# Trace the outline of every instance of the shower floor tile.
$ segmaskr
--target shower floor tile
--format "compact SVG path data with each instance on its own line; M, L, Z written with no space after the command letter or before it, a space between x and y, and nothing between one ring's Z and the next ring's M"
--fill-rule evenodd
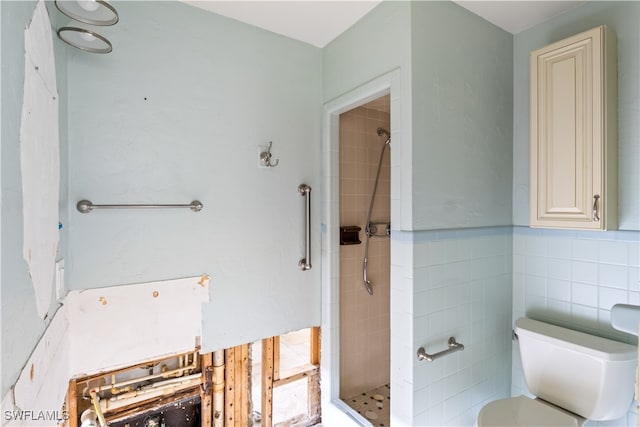
M346 403L360 414L374 426L379 427L386 427L390 426L390 385L387 384L375 389L344 399Z

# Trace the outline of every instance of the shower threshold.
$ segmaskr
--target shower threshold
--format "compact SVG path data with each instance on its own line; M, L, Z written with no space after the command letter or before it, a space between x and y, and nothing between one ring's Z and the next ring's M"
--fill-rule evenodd
M343 399L344 402L368 421L375 427L386 427L390 426L390 396L391 392L389 383L371 390Z

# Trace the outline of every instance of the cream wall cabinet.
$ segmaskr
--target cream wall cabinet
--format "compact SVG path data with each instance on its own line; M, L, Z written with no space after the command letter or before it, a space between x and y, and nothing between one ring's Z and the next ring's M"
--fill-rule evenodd
M531 135L530 226L537 227L604 230L617 228L617 67L615 33L601 26L531 52Z

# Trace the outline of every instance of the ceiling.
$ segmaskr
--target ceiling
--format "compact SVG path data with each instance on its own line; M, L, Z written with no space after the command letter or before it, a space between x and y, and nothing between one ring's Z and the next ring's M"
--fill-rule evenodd
M508 32L515 34L532 27L564 12L585 3L585 1L576 0L564 1L560 0L554 1L550 0L542 1L488 1L466 0L457 1L453 0L458 4Z
M208 0L181 0L185 3L277 33L319 47L323 47L373 9L380 2L367 0L351 1L303 0L299 1L243 0L228 1Z
M254 0L247 1L243 0L228 1L208 0L182 0L187 4L225 16L319 47L323 47L355 23L378 4L380 0L288 0L284 1ZM529 1L511 0L493 1L471 0L454 0L456 3L511 33L515 34L545 21L585 2L581 0L565 1L561 0Z

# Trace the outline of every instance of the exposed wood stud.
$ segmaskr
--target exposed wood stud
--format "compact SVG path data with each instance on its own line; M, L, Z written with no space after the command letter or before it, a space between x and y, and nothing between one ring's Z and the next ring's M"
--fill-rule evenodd
M234 413L235 391L235 377L234 373L235 361L235 348L225 350L226 359L225 368L225 417L226 415L225 424L226 427L234 427Z
M248 362L248 344L226 350L225 377L225 426L230 427L249 425L249 400L248 393L250 393L248 373L249 375Z
M321 418L321 401L320 378L320 374L319 372L317 374L308 377L308 414L311 421L309 425L313 425L319 422Z
M273 387L279 387L301 379L308 378L319 374L320 370L319 366L309 364L301 366L286 371L286 375L276 381L273 382Z
M200 396L201 394L201 427L212 427L212 414L213 410L212 405L213 379L213 373L214 369L212 365L212 353L201 355L202 377L202 382Z
M244 391L242 385L242 350L241 346L239 346L234 348L235 355L234 372L234 388L235 392L234 399L235 397L234 410L234 418L235 422L238 426L242 425L242 404L244 396Z
M272 427L273 423L273 400L272 402L273 394L274 366L274 338L267 338L262 341L262 400L261 404L262 414L262 427Z
M280 336L275 336L271 339L273 339L273 380L274 382L280 379Z
M66 409L68 417L65 423L66 427L76 427L79 425L77 423L79 415L78 416L77 399L76 380L72 379L69 383L68 390L66 398Z
M320 363L321 340L320 337L320 327L311 327L310 330L310 363L314 365L319 365Z
M320 377L320 373L319 369L321 353L321 332L320 327L312 327L310 333L310 363L316 366L319 370L314 375L309 376L307 385L308 389L308 412L312 425L320 421L321 417L321 400Z
M235 364L234 368L235 394L235 398L234 409L235 413L234 418L237 425L248 425L249 400L248 395L248 345L243 345L235 347Z

